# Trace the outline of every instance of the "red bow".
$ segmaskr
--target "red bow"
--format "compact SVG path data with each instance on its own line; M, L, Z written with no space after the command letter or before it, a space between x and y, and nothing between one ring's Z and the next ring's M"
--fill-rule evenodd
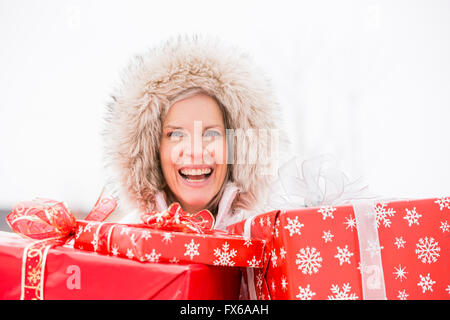
M63 244L70 240L75 233L76 227L76 220L72 213L65 203L43 198L37 198L37 199L16 204L11 212L7 215L6 220L13 231L23 236L39 241L28 244L24 249L23 258L21 292L21 299L43 299L45 268L45 263L48 250L52 247ZM114 211L117 205L115 200L102 194L93 208L85 220L104 220L110 213Z
M64 203L48 199L37 198L32 201L23 202L16 204L6 218L7 222L13 231L29 238L38 240L59 239L61 240L71 236L76 226L76 221L72 213Z
M50 248L67 242L75 235L76 227L76 219L65 203L43 198L37 198L32 201L28 201L16 204L5 219L13 231L29 238L40 241L29 243L24 249L23 258L24 264L22 268L21 299L43 299L46 256ZM214 218L210 211L205 210L192 214L183 211L178 203L172 203L168 209L161 212L154 211L140 216L147 226L162 230L203 233L213 228ZM115 210L117 203L113 198L101 194L94 207L84 220L102 221Z
M210 211L205 209L193 214L183 211L179 203L172 203L166 210L159 212L155 211L141 215L141 220L147 225L158 229L170 231L192 232L202 234L212 229L215 220L214 217Z

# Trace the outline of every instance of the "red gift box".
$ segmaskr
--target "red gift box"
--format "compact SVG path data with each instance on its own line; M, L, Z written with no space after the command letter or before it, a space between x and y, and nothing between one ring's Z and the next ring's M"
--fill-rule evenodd
M238 299L241 276L238 268L205 265L201 264L145 263L74 249L66 245L53 248L48 251L44 283L45 289L43 298L64 300L79 299L158 299L162 300L175 299ZM24 247L34 241L23 239L14 233L6 232L0 232L0 299L19 299L21 294L22 258Z
M366 235L358 231L360 214L356 215L353 205L312 207L293 210L282 210L265 213L229 227L232 232L266 240L266 258L262 269L248 269L244 272L249 290L249 298L264 299L370 299L370 295L365 296L368 289L385 290L385 298L390 299L426 300L450 298L449 227L450 198L444 197L435 199L382 202L375 203L365 215L373 218L373 229L377 231L378 241L360 242ZM361 255L366 255L370 258L380 257L381 269L369 268L374 266L361 264Z
M260 240L251 241L241 236L231 235L226 232L211 229L213 222L213 217L209 211L204 210L194 214L185 213L178 204L172 204L166 211L145 214L143 220L145 224L128 225L88 220L76 220L65 203L47 199L38 199L17 204L6 218L13 230L26 237L35 240L23 246L20 271L22 276L20 281L21 299L43 299L46 288L47 267L53 248L63 245L74 238L74 248L122 257L143 262L201 263L229 267L248 266L257 267L262 264L262 254L264 250L264 241ZM87 218L97 217L100 221L115 209L115 199L101 196ZM153 276L157 275L162 266L147 267L153 270ZM124 264L123 259L113 258L119 265ZM198 286L197 282L193 281L185 286ZM190 270L190 266L185 266L183 271ZM169 274L177 274L172 269ZM191 268L199 270L199 266ZM221 277L216 270L215 275ZM163 227L166 231L158 229ZM160 277L165 277L163 272ZM194 274L191 279L196 279ZM197 289L185 289L191 291Z
M214 230L207 234L200 234L181 232L170 232L157 230L142 226L79 220L77 224L77 232L75 236L74 248L118 256L144 262L185 262L237 267L257 267L262 265L262 258L264 250L264 241L256 239L252 241L241 236L234 235L218 230Z

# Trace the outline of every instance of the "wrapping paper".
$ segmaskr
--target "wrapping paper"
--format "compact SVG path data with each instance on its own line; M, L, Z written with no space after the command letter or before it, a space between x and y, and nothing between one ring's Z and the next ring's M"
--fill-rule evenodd
M171 204L167 210L147 213L142 216L143 224L128 225L88 220L76 221L71 211L65 203L43 198L33 200L16 204L6 219L12 230L32 241L23 246L20 270L20 286L21 290L20 299L44 299L48 273L47 264L52 248L62 246L74 239L74 248L137 260L141 262L202 263L220 266L249 266L256 267L254 260L261 261L265 241L251 241L240 236L230 235L223 231L210 230L214 223L214 217L207 209L194 214L184 212L178 203ZM116 200L102 194L87 218L103 220L116 208Z
M102 253L145 262L186 262L235 267L259 267L262 263L265 242L258 239L252 240L236 235L231 235L223 231L215 230L209 233L199 234L180 232L169 232L136 225L129 225L79 220L77 224L77 232L75 237L74 248Z
M238 299L240 279L239 268L232 268L199 264L143 263L127 259L122 259L80 250L75 250L68 245L50 248L47 255L44 299L54 299L63 300L80 299L84 300L97 299L210 299L214 300L229 299ZM24 247L34 242L22 239L14 233L0 232L0 299L19 299L21 294L21 279L22 257Z
M363 274L371 286L379 287L383 285L386 299L414 300L443 299L450 299L449 221L450 201L449 197L430 199L384 202L376 202L372 210L379 241L360 244L355 213L352 205L332 206L323 206L308 208L270 211L229 227L232 232L266 240L265 262L262 269L246 269L244 273L249 290L248 295L250 299L364 299ZM371 257L380 256L381 271L361 264L361 250Z

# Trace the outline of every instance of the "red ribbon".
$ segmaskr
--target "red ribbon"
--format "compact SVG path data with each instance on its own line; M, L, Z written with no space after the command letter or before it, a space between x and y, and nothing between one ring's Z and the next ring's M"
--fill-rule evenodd
M31 243L25 247L23 255L21 290L21 300L43 300L45 267L47 253L51 247L65 244L75 235L76 227L76 219L65 203L43 198L37 198L32 201L28 201L19 203L14 206L12 211L7 215L6 220L13 231L21 235L39 241ZM117 205L116 201L110 197L105 197L101 194L96 204L89 214L87 219L101 221L105 219L110 213L114 211Z
M76 234L76 219L65 203L43 198L38 198L32 201L23 202L15 205L12 211L7 215L6 220L14 232L31 239L38 240L27 245L24 250L23 256L21 290L21 300L28 300L34 299L43 300L46 256L50 248L67 243ZM203 210L193 214L184 212L179 203L173 203L166 210L159 212L155 211L144 214L140 217L147 227L170 231L192 232L202 234L212 229L214 222L214 217L209 210ZM105 197L102 193L91 211L85 220L102 221L114 211L117 205L116 201L110 197Z
M191 232L201 234L205 233L205 231L211 230L214 224L214 217L210 211L205 209L193 214L183 211L179 203L172 203L167 209L160 212L155 211L141 215L141 220L148 226L163 230L172 231Z

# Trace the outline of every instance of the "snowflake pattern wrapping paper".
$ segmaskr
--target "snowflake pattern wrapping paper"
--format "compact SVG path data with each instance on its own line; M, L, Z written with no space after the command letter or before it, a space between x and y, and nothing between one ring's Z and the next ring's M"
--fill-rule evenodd
M238 234L244 234L246 224L250 226L250 237L266 240L265 262L263 268L244 272L249 288L255 287L255 292L249 292L249 298L266 299L293 299L310 300L363 299L362 280L361 273L364 268L361 264L357 225L354 211L352 205L303 208L294 210L274 211L258 215L249 220L230 226L229 230ZM362 247L371 257L380 253L387 300L413 300L450 299L450 278L449 239L450 197L431 199L383 202L375 203L373 210L380 243L368 243ZM373 271L372 277L376 276L377 269Z
M261 267L265 243L265 240L250 240L238 235L231 235L225 232L217 230L207 234L199 234L179 232L167 232L137 225L129 225L92 221L78 220L74 244L74 248L122 257L144 262L201 263L218 266L241 267Z
M241 276L238 268L233 268L191 263L187 264L163 263L142 263L128 259L123 259L81 250L75 250L69 245L52 247L48 252L45 270L45 288L42 298L46 300L142 300L220 300L224 299L231 300L238 299ZM0 300L10 300L21 299L21 275L22 259L24 247L34 242L22 238L18 235L13 233L0 231ZM27 276L35 278L29 280L36 281L40 280L34 271Z

